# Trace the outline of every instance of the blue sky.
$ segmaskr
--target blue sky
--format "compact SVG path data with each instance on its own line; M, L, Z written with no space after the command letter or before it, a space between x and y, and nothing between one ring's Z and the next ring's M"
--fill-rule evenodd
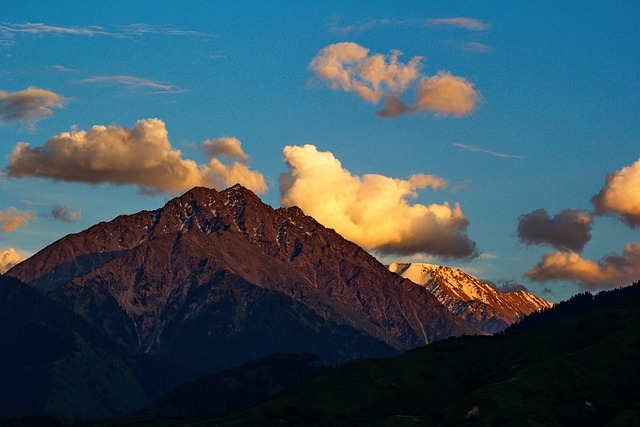
M194 182L222 189L237 177L272 206L298 204L309 214L366 247L382 261L419 261L450 265L501 285L521 285L554 302L585 289L605 289L640 279L640 164L635 166L640 156L640 4L634 1L586 2L249 2L4 2L0 21L0 254L27 257L63 236L119 215L158 207ZM146 168L160 157L190 171L181 177ZM407 113L385 119L378 114L392 96L400 100ZM375 59L384 66L375 73L382 83L377 87L364 66ZM117 154L121 138L130 138L138 150ZM58 151L44 145L56 139L75 148ZM78 143L93 126L101 126L92 142ZM122 167L97 172L105 163ZM336 63L344 80L330 73Z

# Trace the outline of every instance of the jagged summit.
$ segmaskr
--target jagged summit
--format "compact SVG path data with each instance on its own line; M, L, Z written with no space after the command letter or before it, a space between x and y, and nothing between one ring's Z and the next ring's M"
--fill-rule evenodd
M422 286L430 292L453 313L463 318L485 332L494 333L499 331L523 316L545 308L550 308L553 304L524 290L519 290L507 293L498 291L488 284L483 282L459 269L453 269L449 267L420 263L394 263L389 266L389 270Z
M223 191L197 187L169 201L159 209L120 216L111 221L97 224L82 232L64 237L12 269L7 274L62 302L133 352L159 354L176 362L197 366L203 371L211 371L275 352L311 352L331 362L393 353L453 335L479 333L477 329L450 313L429 292L390 272L363 249L320 224L296 207L273 209L244 187L236 185Z

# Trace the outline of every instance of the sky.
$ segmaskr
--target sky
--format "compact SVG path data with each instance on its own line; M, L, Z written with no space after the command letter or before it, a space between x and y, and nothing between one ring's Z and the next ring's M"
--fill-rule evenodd
M382 262L424 262L458 267L505 290L524 288L555 303L577 293L625 286L640 279L640 5L639 1L525 2L470 1L310 2L127 1L50 3L6 0L0 19L0 272L64 236L123 214L155 209L194 186L203 185L221 190L240 182L273 207L298 205L308 214L368 250Z

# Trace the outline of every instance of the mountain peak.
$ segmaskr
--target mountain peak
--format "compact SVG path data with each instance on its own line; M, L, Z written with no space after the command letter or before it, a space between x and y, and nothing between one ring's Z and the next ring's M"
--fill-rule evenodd
M199 186L169 201L159 209L121 216L55 242L8 272L41 292L60 300L133 352L158 353L180 363L195 364L204 370L223 367L275 351L298 351L311 352L333 362L400 351L453 335L479 333L477 329L450 313L429 292L390 272L366 251L320 224L297 207L273 209L244 187L236 185L222 191Z
M459 269L423 263L391 263L389 270L398 274L425 288L430 292L453 313L458 315L483 331L493 333L503 329L523 316L545 308L550 308L553 304L524 290L519 290L507 293L498 291L488 284L483 282Z

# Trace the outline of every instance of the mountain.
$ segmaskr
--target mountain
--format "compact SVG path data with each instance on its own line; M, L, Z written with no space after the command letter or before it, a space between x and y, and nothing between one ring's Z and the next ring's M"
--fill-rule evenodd
M16 279L0 276L0 395L0 418L18 414L41 412L48 412L67 419L83 419L123 414L147 405L184 378L175 366L151 360L147 357L133 358L81 318L61 304L42 295ZM153 376L153 370L164 373L163 378L156 380Z
M549 323L537 329L508 336L471 336L452 338L392 358L355 361L339 367L309 383L260 405L227 416L198 419L199 425L218 426L281 425L293 426L414 425L443 426L619 426L640 425L640 388L637 384L640 373L640 284L635 284L636 294L581 314ZM189 425L187 420L162 425Z
M362 357L389 355L454 335L480 333L477 329L450 313L429 292L392 273L361 248L321 225L296 207L273 209L248 190L238 185L220 192L198 186L159 209L120 216L109 222L100 223L82 232L64 237L6 272L68 307L134 354L154 354L205 373L237 365L261 356L279 352L312 353L331 363Z
M430 292L453 313L472 324L478 329L492 334L502 330L523 316L541 310L552 307L553 304L524 290L519 290L507 293L501 292L458 269L422 263L394 263L389 266L389 270L422 286Z

